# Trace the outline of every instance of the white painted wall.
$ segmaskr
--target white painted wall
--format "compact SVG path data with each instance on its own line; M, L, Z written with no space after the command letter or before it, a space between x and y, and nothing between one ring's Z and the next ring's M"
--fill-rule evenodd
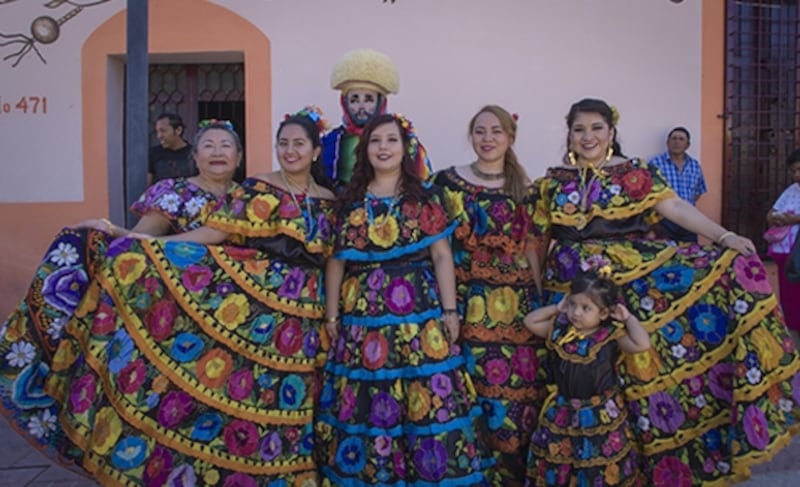
M473 155L465 135L468 119L484 104L497 103L520 116L516 150L532 177L540 175L548 165L558 162L565 148L565 115L571 103L585 96L600 97L617 106L621 114L619 130L624 151L629 155L650 156L663 150L668 128L684 124L692 132L694 149L700 148L701 1L675 3L665 0L397 0L394 5L379 0L212 0L246 18L265 32L272 44L273 122L308 103L320 105L335 125L340 117L338 94L328 87L331 68L346 50L367 46L389 54L400 70L400 94L389 98L389 110L402 112L411 118L437 169L472 161ZM0 102L41 94L48 96L48 115L0 114L0 162L4 171L0 183L0 202L82 201L80 48L93 29L125 6L124 0L114 1L86 9L63 26L58 42L39 47L47 60L46 65L30 54L14 69L8 61L0 61ZM44 14L56 17L69 9L45 10L43 3L26 0L0 5L0 33L27 32L31 19ZM14 51L0 47L0 58Z
M1 59L20 50L21 44L0 47L0 163L2 170L0 181L0 203L83 201L83 165L81 115L81 47L88 36L97 26L124 7L126 0L113 0L108 3L85 9L61 25L57 40L50 44L34 44L47 62L42 62L34 52L28 52L16 67L12 67L12 60ZM44 7L45 1L19 0L0 5L0 34L22 34L29 37L32 21L41 16L48 16L57 20L72 10L72 6L65 4L53 9ZM30 109L27 114L13 108L21 97L47 96L47 114L33 114ZM11 113L3 113L3 103L10 103ZM97 90L98 96L104 96L104 88ZM75 4L88 3L81 0Z

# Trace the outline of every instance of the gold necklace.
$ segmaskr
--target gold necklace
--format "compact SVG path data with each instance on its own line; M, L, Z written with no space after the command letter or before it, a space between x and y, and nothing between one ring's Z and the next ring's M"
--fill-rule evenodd
M591 335L595 333L599 328L599 327L589 330L581 331L577 330L574 326L570 324L566 333L557 339L557 343L562 346L571 341L577 338L577 339L582 340Z
M494 181L501 180L505 178L504 172L498 173L487 173L481 170L478 165L477 160L469 165L474 176L489 181Z
M591 192L592 186L595 182L600 174L602 169L610 159L605 159L596 167L590 162L586 167L579 168L580 180L581 207L584 211L588 211L588 197ZM593 173L587 182L587 177L590 170Z
M288 178L283 170L279 170L280 174L285 185L293 201L296 208L300 211L309 234L315 221L310 201L309 188L306 188L305 191ZM294 186L304 194L305 212L302 207L301 207L293 190L292 191L292 186Z

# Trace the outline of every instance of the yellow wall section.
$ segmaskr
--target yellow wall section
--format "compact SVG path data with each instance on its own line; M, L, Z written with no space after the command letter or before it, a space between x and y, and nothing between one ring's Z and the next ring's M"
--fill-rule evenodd
M108 216L107 152L107 64L109 56L124 56L126 41L126 15L124 9L98 27L87 39L82 48L82 125L84 201L80 203L0 204L0 228L5 229L0 245L0 321L4 319L19 300L31 279L33 271L53 237L63 226L76 223L86 218ZM153 54L233 52L243 52L245 67L245 80L248 172L253 173L271 169L271 114L270 43L264 33L247 20L224 8L209 2L192 0L149 0L149 52Z
M709 192L698 200L698 208L715 221L720 221L722 213L723 178L723 153L725 130L725 121L720 116L724 111L725 73L725 2L717 0L704 0L702 11L701 121L702 143L699 154Z

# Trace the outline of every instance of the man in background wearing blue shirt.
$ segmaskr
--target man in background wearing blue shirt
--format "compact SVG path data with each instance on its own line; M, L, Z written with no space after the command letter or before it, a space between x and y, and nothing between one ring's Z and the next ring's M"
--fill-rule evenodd
M706 183L699 162L686 153L690 145L690 135L686 127L675 127L669 132L667 140L667 151L652 159L649 163L658 167L678 196L694 205L699 197L707 191ZM679 242L698 242L698 235L691 232L669 220L663 219L660 223L667 237Z

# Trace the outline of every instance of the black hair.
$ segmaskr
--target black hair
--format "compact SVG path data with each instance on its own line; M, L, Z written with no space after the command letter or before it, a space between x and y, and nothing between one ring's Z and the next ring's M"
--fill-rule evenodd
M167 119L171 127L176 130L180 128L185 130L185 126L183 121L181 117L177 114L168 112L164 112L156 118L156 122L163 119Z
M668 134L668 140L672 135L673 133L677 132L681 132L685 134L687 139L687 142L690 142L691 137L689 132L686 128L682 126L678 126L670 130Z
M382 114L373 118L366 124L355 149L356 161L351 180L342 193L338 201L340 209L346 208L349 204L364 198L368 186L375 176L374 169L369 161L368 152L369 140L373 132L379 127L386 124L393 123L397 126L400 133L403 146L403 157L401 165L401 171L399 192L411 201L424 202L425 196L421 180L416 170L416 164L411 158L408 151L410 137L408 133L402 126L394 114Z
M285 127L289 125L297 125L302 128L311 142L313 150L322 146L321 140L320 131L316 123L307 116L303 115L291 115L280 123L276 135L276 141L280 138L280 134ZM310 173L316 184L332 191L334 186L325 174L320 160L321 156L321 151L320 156L316 159L312 161Z
M796 162L800 161L800 148L795 150L791 153L787 157L785 164L787 168L787 169Z
M594 270L580 272L571 280L570 294L586 293L595 304L602 309L608 309L617 304L619 296L619 287L609 278L601 277L598 272Z
M571 106L566 119L568 129L572 129L575 119L579 113L595 113L600 115L609 126L610 128L614 128L614 136L611 145L612 150L614 155L622 157L626 157L622 152L620 143L618 141L618 131L614 123L612 109L605 101L597 99L588 98L584 98ZM567 147L569 147L569 132L567 135Z

